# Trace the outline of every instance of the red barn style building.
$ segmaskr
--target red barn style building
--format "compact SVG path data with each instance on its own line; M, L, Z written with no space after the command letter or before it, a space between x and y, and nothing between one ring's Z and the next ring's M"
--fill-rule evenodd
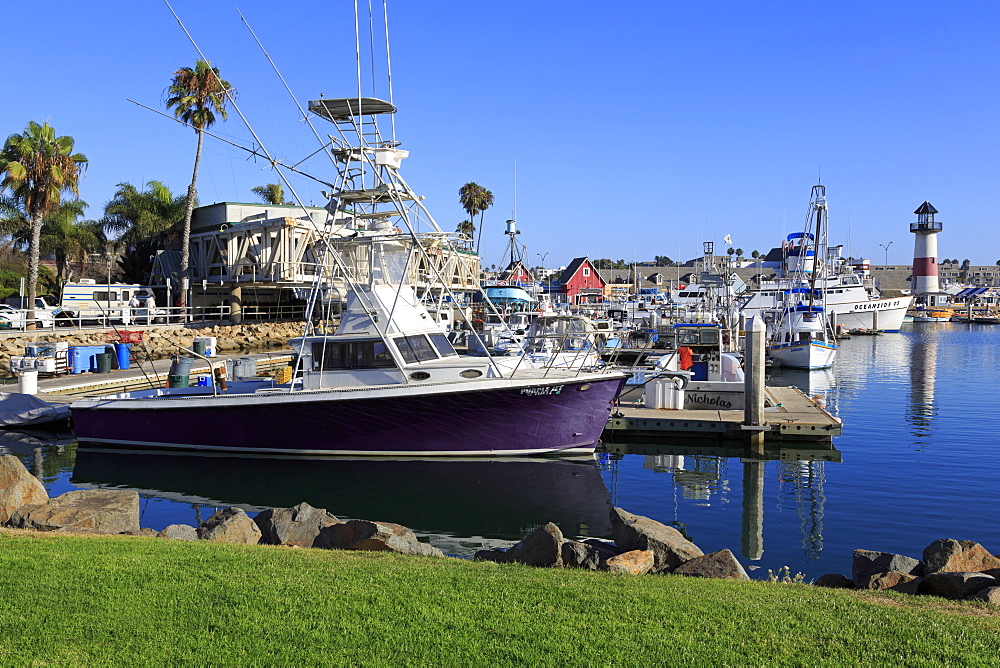
M496 285L529 285L534 283L534 279L526 266L520 261L516 261L508 266L496 281Z
M604 301L604 291L606 282L588 258L575 258L550 287L550 291L555 300L576 305L588 303L600 303Z

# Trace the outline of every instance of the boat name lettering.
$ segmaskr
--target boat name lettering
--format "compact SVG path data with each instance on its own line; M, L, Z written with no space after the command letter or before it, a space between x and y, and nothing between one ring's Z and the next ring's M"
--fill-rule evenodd
M564 386L560 385L558 386L525 388L521 390L521 394L525 395L534 396L560 394Z
M732 406L732 402L726 400L720 396L710 396L706 394L697 395L699 394L687 393L686 400L690 402L709 405L716 405L727 409Z
M854 304L854 310L857 311L891 309L899 307L901 303L901 300L894 300L890 302L875 301L868 303Z

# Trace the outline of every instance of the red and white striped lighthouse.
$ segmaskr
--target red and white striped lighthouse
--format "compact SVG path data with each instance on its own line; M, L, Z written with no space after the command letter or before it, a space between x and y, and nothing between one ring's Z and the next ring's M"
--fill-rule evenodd
M926 200L914 213L918 215L918 221L910 224L910 231L915 234L915 241L911 289L913 294L918 295L918 300L925 303L934 301L932 295L939 294L937 247L936 234L942 230L942 223L934 221L934 214L939 212Z

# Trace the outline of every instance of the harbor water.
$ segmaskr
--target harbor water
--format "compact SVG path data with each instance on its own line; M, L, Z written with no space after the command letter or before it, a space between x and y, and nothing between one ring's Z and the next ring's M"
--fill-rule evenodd
M771 371L768 384L795 386L826 399L828 410L844 420L843 434L835 438L832 447L787 445L769 450L767 460L751 460L716 443L614 443L595 458L537 458L494 460L283 459L162 453L139 454L77 448L69 436L0 432L0 453L15 454L43 480L51 496L76 488L106 487L138 490L142 525L158 530L174 523L198 524L220 507L236 505L250 512L305 501L339 515L401 523L449 553L469 555L480 547L509 544L546 521L556 522L567 536L609 536L608 511L613 504L679 528L707 552L729 547L757 579L784 567L811 580L830 572L849 574L853 548L889 551L919 557L923 548L937 538L969 539L1000 553L1000 528L995 519L1000 500L1000 414L995 405L1000 389L1000 326L918 322L899 333L845 339L832 372Z

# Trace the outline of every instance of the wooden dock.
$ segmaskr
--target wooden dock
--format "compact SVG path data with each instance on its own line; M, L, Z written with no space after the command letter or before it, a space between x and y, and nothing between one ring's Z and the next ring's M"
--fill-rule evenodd
M621 440L693 438L723 441L745 441L749 431L743 427L744 410L683 410L655 409L623 404L609 419L602 438L609 441ZM799 389L787 387L771 387L765 389L767 402L765 408L766 426L763 430L766 442L832 442L832 437L841 434L841 423Z

